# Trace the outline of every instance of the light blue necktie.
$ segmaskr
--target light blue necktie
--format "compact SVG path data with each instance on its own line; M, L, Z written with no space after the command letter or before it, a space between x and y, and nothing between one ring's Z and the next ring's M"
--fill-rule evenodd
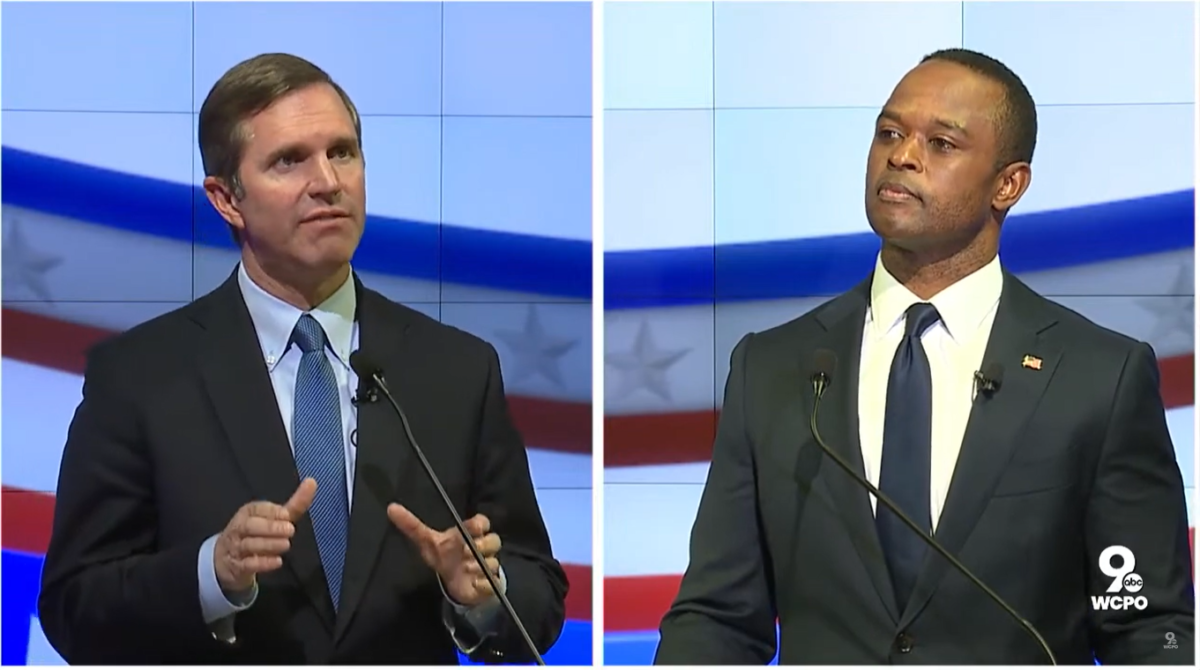
M326 336L322 327L310 314L303 314L292 332L292 340L303 352L298 371L294 396L293 435L295 460L300 478L313 477L317 484L316 495L309 512L314 529L321 560L335 611L338 607L347 544L348 526L348 498L346 487L343 434L339 393L333 369L325 353Z

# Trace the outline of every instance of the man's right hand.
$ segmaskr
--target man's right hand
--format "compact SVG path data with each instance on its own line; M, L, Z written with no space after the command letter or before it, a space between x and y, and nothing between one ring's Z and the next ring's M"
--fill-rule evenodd
M295 531L294 524L306 513L313 502L316 490L316 480L307 477L301 484L289 500L282 505L266 501L252 502L241 507L218 537L214 553L214 567L219 584L226 593L242 593L252 588L257 574L272 571L282 566L282 555L290 549L290 539Z

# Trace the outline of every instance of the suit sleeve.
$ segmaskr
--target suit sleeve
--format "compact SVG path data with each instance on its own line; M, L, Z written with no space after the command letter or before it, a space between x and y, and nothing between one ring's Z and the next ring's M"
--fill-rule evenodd
M661 639L655 659L656 664L711 665L717 664L760 665L769 663L776 653L775 608L768 579L757 501L755 466L746 426L745 397L746 359L753 335L746 335L734 349L708 477L691 534L689 563L676 599L660 625Z
M1103 596L1114 578L1100 572L1099 556L1108 546L1119 545L1130 549L1135 559L1134 571L1142 578L1144 586L1135 595L1145 596L1147 607L1092 612L1091 633L1098 660L1104 664L1194 664L1194 595L1183 482L1166 423L1156 359L1149 346L1141 343L1128 357L1116 394L1087 510L1085 531L1089 558L1089 593ZM1178 649L1167 649L1168 633L1173 633ZM1111 562L1120 566L1120 558Z
M539 652L543 654L557 641L565 622L565 602L568 586L563 568L553 557L547 530L537 502L524 443L509 414L499 361L495 349L488 345L488 376L485 390L476 466L477 471L469 514L481 513L488 517L502 544L498 557L505 574L505 592ZM489 607L485 623L474 623L453 610L447 601L444 612L457 621L455 638L460 645L472 648L471 659L484 662L533 662L522 637L501 606ZM578 519L577 523L590 525L590 515ZM477 639L471 640L471 630L478 631Z
M122 366L101 356L99 349L90 354L81 399L69 428L58 479L52 533L44 565L38 606L40 621L49 642L69 664L122 664L154 661L156 650L196 648L198 644L216 644L202 617L198 595L197 559L203 538L161 551L156 547L157 526L151 464L139 434L139 420L133 404L122 391Z

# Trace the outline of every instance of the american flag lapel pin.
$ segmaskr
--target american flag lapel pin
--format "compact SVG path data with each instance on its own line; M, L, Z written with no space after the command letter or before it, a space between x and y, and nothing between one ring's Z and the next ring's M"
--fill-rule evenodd
M1034 370L1040 370L1042 365L1042 359L1031 355L1025 355L1022 361L1022 367Z

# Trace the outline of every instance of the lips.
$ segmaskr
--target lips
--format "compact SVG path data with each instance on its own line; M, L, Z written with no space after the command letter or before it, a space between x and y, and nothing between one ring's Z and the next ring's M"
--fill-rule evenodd
M309 215L301 221L305 223L338 218L346 218L350 216L349 213L343 210L320 210Z
M905 185L895 182L884 182L878 187L877 192L881 199L893 202L901 202L920 201L921 199L917 193Z

